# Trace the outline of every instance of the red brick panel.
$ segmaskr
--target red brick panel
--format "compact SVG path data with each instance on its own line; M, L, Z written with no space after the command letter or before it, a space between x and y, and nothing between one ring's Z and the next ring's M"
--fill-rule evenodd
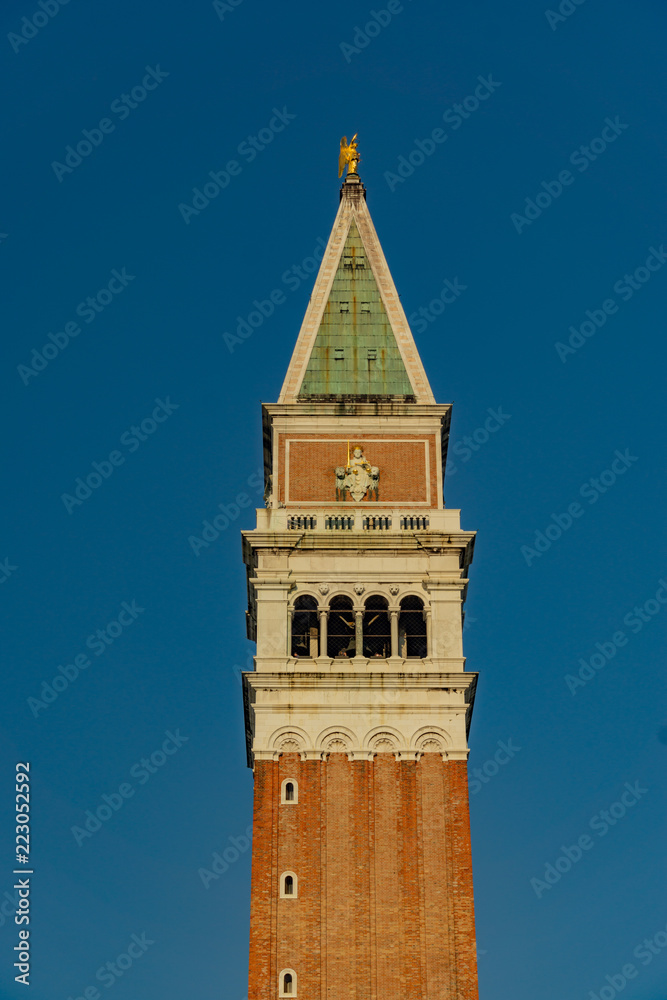
M402 996L404 987L401 974L401 956L403 949L398 847L397 840L399 822L398 809L398 763L392 754L378 754L373 763L375 807L375 884L376 908L374 934L374 947L377 972L377 1000Z
M277 776L277 768L272 762L257 761L255 765L251 895L249 1000L268 1000L276 995L275 981L272 977L272 955L276 939L273 918L273 909L275 897L272 867L272 856L274 833L275 780Z
M401 898L400 903L402 947L401 958L402 996L407 1000L423 1000L425 992L422 980L420 937L419 930L420 897L421 893L417 812L417 773L418 763L414 761L405 761L398 764L399 802L399 861Z
M328 759L326 781L326 853L325 857L326 899L326 997L337 1000L343 991L350 1000L356 1000L355 984L354 939L354 906L355 888L353 880L354 858L350 827L355 805L352 801L353 785L351 778L352 765L344 753L332 753Z
M356 444L363 447L365 456L371 465L380 468L379 503L384 504L428 503L425 443L429 453L429 466L430 506L438 507L436 441L436 435L405 435L387 434L387 441L375 435L349 442L351 455ZM336 503L335 468L347 463L347 440L337 435L303 435L289 439L289 504L316 503ZM278 441L278 482L273 485L278 499L285 503L286 436L281 434ZM361 502L374 504L375 500L365 497ZM346 503L355 504L354 500L348 496Z
M451 851L453 872L452 881L452 891L455 906L454 935L456 951L456 1000L478 1000L477 965L469 811L469 801L467 767L467 761L450 761L444 767L448 779Z
M420 783L423 872L423 882L426 952L425 983L428 1000L452 1000L456 995L452 989L452 935L448 878L448 858L450 847L447 840L446 813L448 805L446 801L444 782L444 763L438 754L424 754L419 763Z
M352 880L355 978L355 1000L371 1000L373 987L372 944L372 932L374 909L374 894L371 890L372 872L373 804L370 775L373 765L371 761L358 761L350 764L352 787L350 818L351 827L350 848L352 856Z

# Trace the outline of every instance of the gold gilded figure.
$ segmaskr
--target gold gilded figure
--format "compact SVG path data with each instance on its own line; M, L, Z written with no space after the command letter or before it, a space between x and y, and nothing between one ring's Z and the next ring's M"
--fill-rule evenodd
M357 173L357 166L361 158L358 152L356 139L358 138L356 132L348 145L347 136L343 136L340 142L339 165L339 177L342 176L346 164L348 168L348 174Z

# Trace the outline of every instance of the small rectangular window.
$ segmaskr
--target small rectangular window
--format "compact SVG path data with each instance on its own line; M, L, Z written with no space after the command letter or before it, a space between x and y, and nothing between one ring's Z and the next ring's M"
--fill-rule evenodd
M376 361L377 359L377 349L375 348L368 348L368 352L367 356L369 361Z
M340 312L343 313L349 313L349 302L340 302Z
M361 302L360 305L361 313L364 314L362 313L370 314L370 302Z
M344 348L340 347L336 347L334 350L334 360L344 360Z

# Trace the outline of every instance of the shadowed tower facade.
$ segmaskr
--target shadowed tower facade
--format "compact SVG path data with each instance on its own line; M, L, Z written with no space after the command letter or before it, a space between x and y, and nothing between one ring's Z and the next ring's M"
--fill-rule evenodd
M436 404L367 208L365 189L354 171L343 181L339 208L278 402L262 406L267 509L257 510L257 528L242 534L248 578L248 636L257 642L255 669L243 675L248 761L254 772L254 799L249 1000L297 997L301 1000L475 1000L478 996L467 787L468 734L477 675L466 671L462 648L463 608L475 534L461 530L458 510L444 509L443 484L451 406Z

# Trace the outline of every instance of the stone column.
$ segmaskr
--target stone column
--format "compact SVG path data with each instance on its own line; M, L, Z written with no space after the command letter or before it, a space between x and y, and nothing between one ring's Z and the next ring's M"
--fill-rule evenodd
M293 611L290 607L288 610L287 633L287 647L286 652L287 656L292 656L292 629Z
M363 610L355 610L355 655L359 657L363 656Z
M399 654L398 643L398 620L399 612L396 610L391 610L390 613L391 639L391 656L396 658Z
M323 610L319 609L320 634L319 645L319 657L326 657L328 654L327 645L328 647L328 609Z

